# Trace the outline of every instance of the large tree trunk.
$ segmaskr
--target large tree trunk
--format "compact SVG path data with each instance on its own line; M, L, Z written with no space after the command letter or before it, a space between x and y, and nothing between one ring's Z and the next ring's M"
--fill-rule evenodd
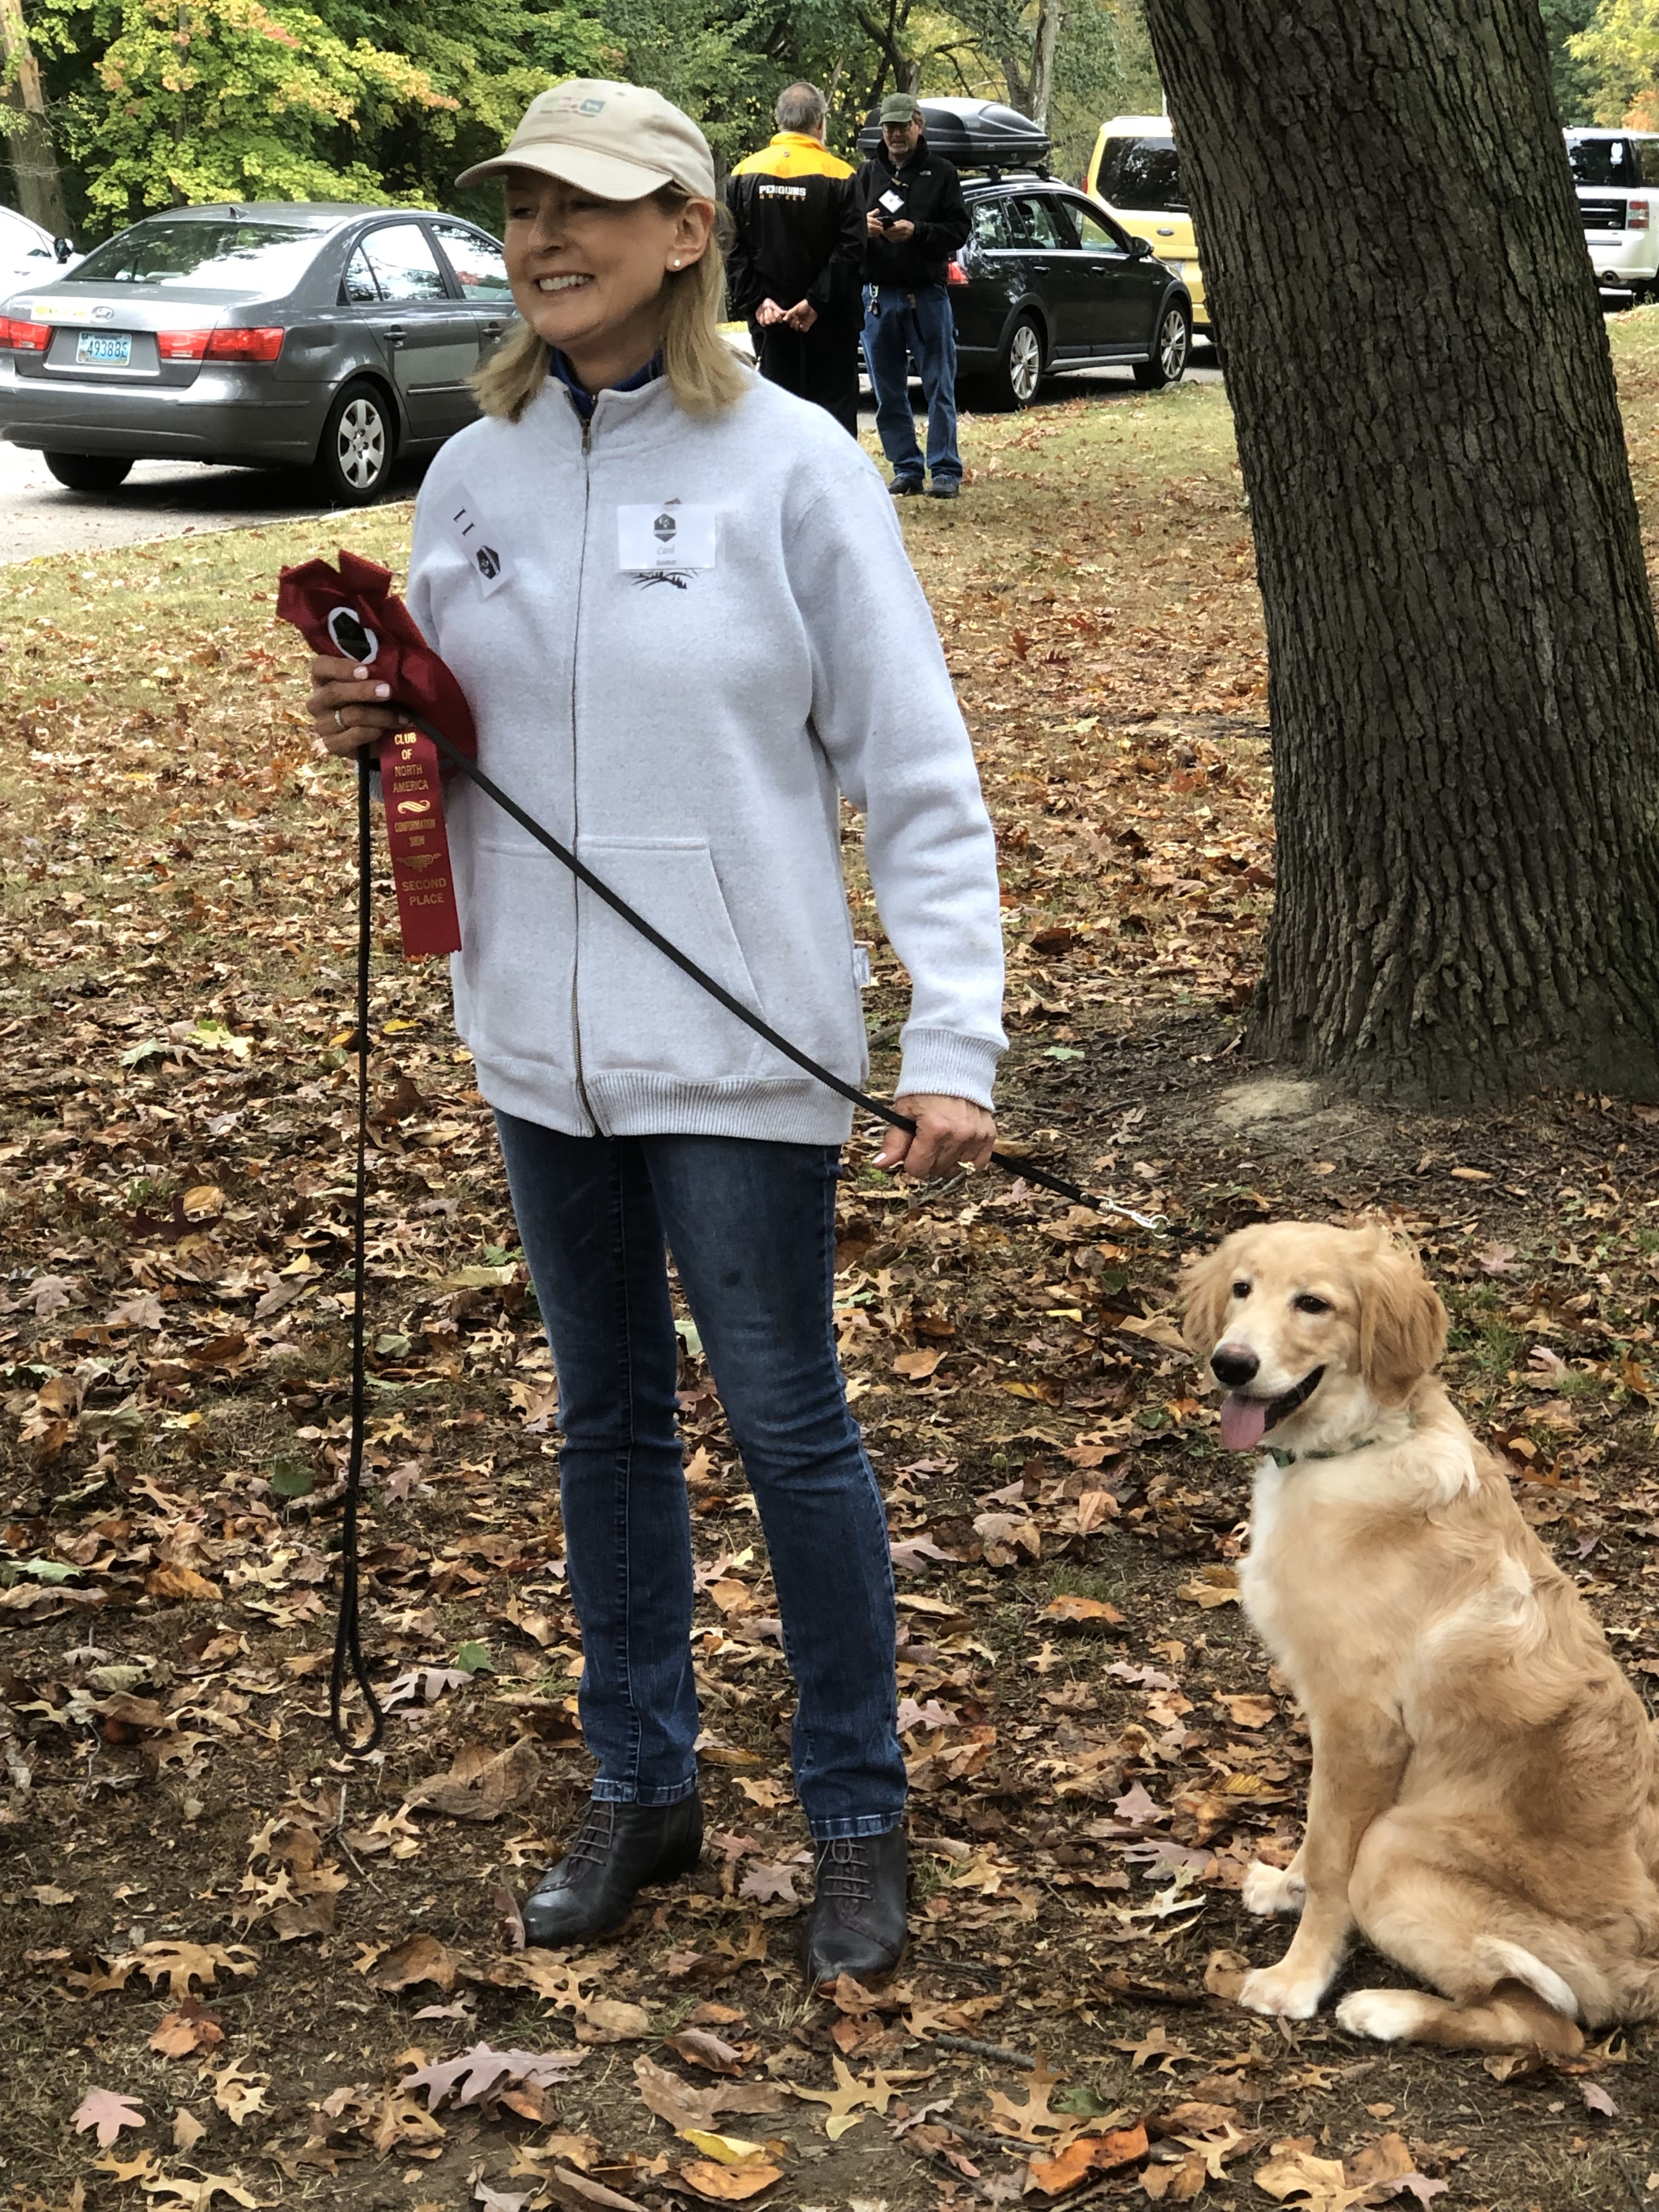
M31 48L20 0L0 0L0 43L8 72L15 78L11 100L25 118L21 132L9 137L7 143L22 212L58 237L66 234L69 227L60 176L46 116L39 67Z
M1278 900L1247 1042L1255 1053L1331 1076L1360 1094L1463 1103L1555 1082L1659 1096L1659 652L1607 348L1554 111L1537 0L1147 0L1148 22L1177 132L1231 392L1267 623L1278 837Z

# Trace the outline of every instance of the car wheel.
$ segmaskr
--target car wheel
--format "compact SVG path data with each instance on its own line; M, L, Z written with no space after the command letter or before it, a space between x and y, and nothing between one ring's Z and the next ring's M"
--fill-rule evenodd
M1134 382L1144 389L1161 389L1182 380L1190 356L1192 330L1189 311L1177 301L1171 301L1162 310L1154 338L1152 359L1133 366Z
M132 459L111 456L46 452L42 456L52 476L68 489L88 493L113 491L126 479L133 465Z
M337 505L361 505L375 498L385 487L396 456L396 434L390 404L380 388L366 380L349 384L338 393L330 409L318 453L317 471L326 495Z
M1022 313L1011 330L988 386L992 405L1003 410L1023 409L1031 404L1036 398L1045 365L1042 333L1034 317Z

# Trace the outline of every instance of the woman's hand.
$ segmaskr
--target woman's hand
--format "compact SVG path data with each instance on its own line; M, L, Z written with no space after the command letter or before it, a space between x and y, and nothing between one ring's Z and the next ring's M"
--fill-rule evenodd
M314 654L309 663L313 688L307 705L316 732L331 755L347 756L404 726L403 718L394 708L380 703L390 698L390 686L372 678L371 670L344 659Z
M959 1167L983 1168L989 1161L997 1134L994 1115L983 1107L963 1098L928 1094L918 1094L895 1098L895 1109L917 1122L915 1135L889 1127L881 1149L871 1164L884 1170L902 1166L907 1176L918 1182L949 1175Z

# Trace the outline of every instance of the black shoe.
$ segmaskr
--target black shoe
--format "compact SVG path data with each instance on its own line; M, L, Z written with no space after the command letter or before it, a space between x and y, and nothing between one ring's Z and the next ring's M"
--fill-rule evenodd
M957 479L939 479L935 477L929 485L927 495L935 499L953 500L960 496L960 482Z
M920 495L924 490L923 480L919 477L895 477L889 485L890 495L896 497Z
M889 1973L897 1966L907 1937L908 1844L901 1826L876 1837L834 1840L816 1846L817 1891L803 1945L808 1984L815 1987L848 1973L862 1981Z
M525 1903L522 1915L527 1944L555 1948L586 1942L615 1929L627 1917L640 1887L674 1879L696 1867L701 1854L703 1823L700 1796L695 1794L671 1806L657 1808L592 1800L564 1858L547 1871Z

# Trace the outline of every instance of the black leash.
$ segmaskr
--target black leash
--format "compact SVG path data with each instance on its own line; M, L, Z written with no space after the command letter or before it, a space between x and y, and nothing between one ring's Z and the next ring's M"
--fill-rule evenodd
M384 1716L372 1689L360 1643L357 1520L364 1439L365 1362L365 1209L371 901L370 763L367 746L358 751L359 904L357 1000L358 1102L354 1246L353 1361L350 1448L343 1498L341 1599L331 1680L330 1726L337 1740L351 1756L364 1757L376 1749L384 1729ZM817 1081L889 1126L915 1134L916 1121L845 1081L793 1044L669 940L503 791L434 726L400 708L398 711L454 766L629 926L732 1015ZM992 1165L1097 1212L1118 1216L1157 1234L1161 1221L1033 1165L993 1152ZM373 1720L367 1741L355 1744L346 1733L340 1710L348 1671L366 1699Z
M341 1591L330 1683L330 1729L339 1745L352 1757L365 1758L377 1748L384 1732L385 1715L374 1691L361 1644L357 1524L365 1437L366 1358L366 1164L368 1101L369 997L372 910L371 763L367 747L358 753L358 925L356 1039L358 1073L353 1243L354 1268L350 1437L343 1494L341 1543ZM368 1705L371 1725L367 1740L357 1743L347 1732L342 1712L348 1672Z

